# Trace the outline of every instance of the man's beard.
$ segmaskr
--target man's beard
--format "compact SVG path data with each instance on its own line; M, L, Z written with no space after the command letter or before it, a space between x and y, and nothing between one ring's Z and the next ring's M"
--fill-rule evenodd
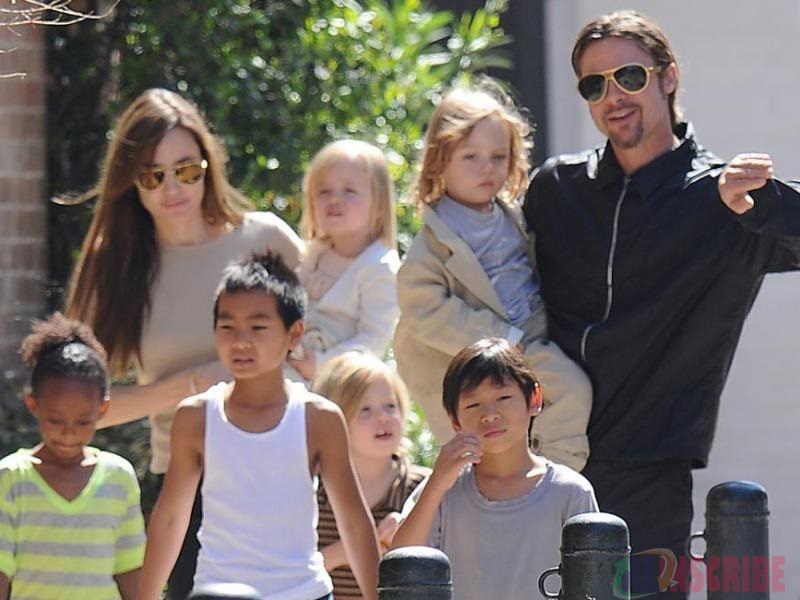
M631 149L637 147L642 142L644 135L644 129L641 117L635 125L633 131L622 134L618 133L609 133L608 137L614 147L622 149Z

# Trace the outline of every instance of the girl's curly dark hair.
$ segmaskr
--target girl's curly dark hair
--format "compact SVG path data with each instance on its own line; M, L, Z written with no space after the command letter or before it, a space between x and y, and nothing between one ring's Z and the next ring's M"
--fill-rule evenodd
M34 396L38 393L44 380L49 377L60 378L79 379L98 386L103 397L107 396L109 386L105 351L88 326L79 321L68 318L56 311L45 320L34 322L31 333L23 341L20 347L20 352L23 364L31 369L30 385Z

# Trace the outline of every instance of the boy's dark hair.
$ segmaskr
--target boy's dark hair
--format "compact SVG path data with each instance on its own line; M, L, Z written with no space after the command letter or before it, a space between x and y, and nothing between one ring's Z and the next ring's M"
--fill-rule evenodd
M486 338L465 347L451 360L443 381L443 404L446 411L451 418L458 421L457 410L459 396L464 392L472 391L488 378L498 385L504 385L510 381L516 383L520 388L528 402L539 383L535 375L527 365L521 353L503 338Z
M216 291L213 312L213 326L217 325L220 298L223 293L241 291L261 291L275 297L279 316L287 329L297 321L304 318L307 302L307 295L294 271L287 266L279 254L269 251L264 254L253 253L250 257L231 262L224 270L222 279Z
M65 378L81 380L98 387L103 399L108 395L109 385L106 360L106 352L89 327L82 322L68 318L59 312L55 312L44 321L35 321L32 327L32 333L25 338L19 348L23 364L31 369L30 386L34 396L40 393L43 382L48 378Z

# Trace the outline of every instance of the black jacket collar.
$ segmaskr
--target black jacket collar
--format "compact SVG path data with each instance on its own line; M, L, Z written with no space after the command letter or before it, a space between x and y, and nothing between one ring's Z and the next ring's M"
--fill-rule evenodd
M677 172L685 173L690 171L691 162L698 152L698 147L692 125L686 121L676 125L673 131L680 142L678 146L664 153L639 169L630 176L631 184L635 187L642 197L649 197ZM609 141L604 147L598 148L590 160L587 166L590 170L590 177L596 180L598 187L603 188L619 182L625 178L625 174L618 162Z

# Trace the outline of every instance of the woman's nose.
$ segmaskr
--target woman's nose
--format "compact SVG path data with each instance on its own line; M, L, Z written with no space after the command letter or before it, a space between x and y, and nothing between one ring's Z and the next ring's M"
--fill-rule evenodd
M180 187L180 184L174 171L169 171L164 173L164 191L168 194L174 194L178 192Z

